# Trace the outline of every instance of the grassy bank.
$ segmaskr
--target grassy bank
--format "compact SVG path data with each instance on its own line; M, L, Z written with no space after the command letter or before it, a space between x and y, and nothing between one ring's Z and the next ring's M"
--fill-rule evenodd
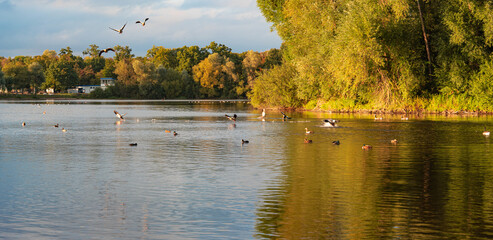
M361 103L351 99L340 99L328 101L318 100L313 100L304 105L304 109L308 110L319 111L344 112L359 112L382 113L394 113L398 114L409 113L426 113L449 114L465 114L469 113L486 114L493 114L493 103L489 103L486 99L477 99L464 95L452 95L448 96L440 95L436 95L429 98L417 98L409 100L396 101L390 105L383 106L377 102Z

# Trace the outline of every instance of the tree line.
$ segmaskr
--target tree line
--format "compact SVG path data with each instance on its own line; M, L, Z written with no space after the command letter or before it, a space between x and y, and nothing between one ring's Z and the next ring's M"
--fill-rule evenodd
M493 111L493 5L492 1L470 0L408 0L386 1L351 0L332 1L320 0L305 1L299 0L257 0L258 5L267 21L271 23L283 41L283 63L261 73L252 89L252 103L256 106L295 107L320 107L341 109L368 108L416 110L420 108Z
M241 53L234 53L230 47L212 41L207 47L194 46L168 49L161 46L153 46L144 57L136 57L129 46L114 46L114 57L108 58L101 56L99 46L93 44L83 51L83 57L75 56L70 47L62 48L58 53L53 50L45 50L41 56L17 56L13 58L0 57L0 90L7 92L17 91L37 93L39 90L52 89L56 92L64 92L68 89L80 85L100 85L100 78L109 77L117 80L115 85L104 90L98 88L91 93L91 97L100 98L170 99L187 98L246 98L250 92L256 78L260 72L280 64L282 56L280 49L273 49L263 52L248 51Z

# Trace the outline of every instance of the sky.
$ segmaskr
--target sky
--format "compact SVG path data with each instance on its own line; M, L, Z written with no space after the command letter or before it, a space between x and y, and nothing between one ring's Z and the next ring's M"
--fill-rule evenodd
M219 44L224 44L235 52L239 53L251 50L260 52L274 48L280 48L281 41L276 32L271 30L271 24L266 22L256 4L256 0L71 0L0 0L0 56L6 57L42 55L44 50L55 50L58 54L61 48L70 47L75 55L82 56L82 51L86 50L92 44L96 44L101 49L118 45L130 47L136 56L145 56L148 50L155 46L161 46L167 48L177 48L185 46L194 46L205 47L213 41ZM126 22L127 24L121 35L109 28L121 28ZM149 18L145 26L134 23Z

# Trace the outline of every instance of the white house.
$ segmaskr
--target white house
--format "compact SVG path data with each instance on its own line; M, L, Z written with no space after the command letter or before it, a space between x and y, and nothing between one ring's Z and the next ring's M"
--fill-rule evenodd
M114 86L115 84L115 79L111 78L102 78L100 79L101 83L101 87L104 91L105 90L107 86Z
M67 92L70 93L91 93L94 89L98 88L102 88L104 90L109 86L114 86L115 84L115 79L111 78L101 78L101 84L99 85L81 85L74 87L76 88L68 89Z

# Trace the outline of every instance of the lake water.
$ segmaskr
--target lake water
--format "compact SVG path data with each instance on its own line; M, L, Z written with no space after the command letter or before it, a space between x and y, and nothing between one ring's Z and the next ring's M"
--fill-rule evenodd
M493 159L492 138L481 135L485 128L493 130L493 118L489 116L411 116L406 122L398 116L385 115L383 120L374 120L372 115L288 112L292 119L283 122L279 111L267 111L266 121L259 120L260 112L244 102L114 101L59 100L55 101L0 101L0 239L484 239L493 238ZM339 128L323 127L321 121L326 118L340 119ZM125 114L125 121L117 121L113 109ZM238 114L236 123L226 119L224 114ZM363 150L362 144L372 145L373 149ZM310 138L314 143L304 144L304 138ZM315 132L306 136L305 127ZM398 144L391 144L390 139L398 139ZM241 139L250 140L249 144L242 144ZM341 145L332 145L334 140L339 140ZM177 136L164 130L177 131Z

